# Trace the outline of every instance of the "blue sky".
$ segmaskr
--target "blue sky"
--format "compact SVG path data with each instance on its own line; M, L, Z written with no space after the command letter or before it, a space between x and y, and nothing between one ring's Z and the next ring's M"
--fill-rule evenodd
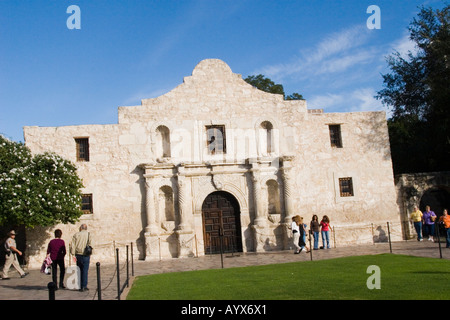
M171 90L183 82L183 77L190 76L197 63L206 58L218 58L226 62L234 73L242 74L243 78L261 73L284 86L286 93L298 92L304 96L310 108L323 108L325 112L371 111L385 109L373 96L383 87L381 74L388 71L385 57L395 50L404 53L415 48L408 40L407 27L418 12L421 5L442 8L445 2L439 0L389 0L320 0L312 1L290 0L269 1L263 0L147 0L88 0L48 0L44 1L0 0L0 133L15 141L23 141L23 126L58 126L88 124L117 124L117 107L139 105L141 99L156 97ZM69 5L77 5L81 11L81 29L68 29L66 23L71 14L66 12ZM380 7L381 29L368 29L366 21L373 15L366 11L371 4Z

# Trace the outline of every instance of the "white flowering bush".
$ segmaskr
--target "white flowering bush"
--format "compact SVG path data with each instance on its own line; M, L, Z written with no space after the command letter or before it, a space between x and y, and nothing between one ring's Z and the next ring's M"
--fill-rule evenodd
M74 165L70 162L53 153L46 153L33 156L30 151L24 144L11 141L0 135L0 224L22 225L26 227L43 226L50 226L60 223L75 223L82 214L81 207L81 194L80 190L83 186L81 180L78 176Z

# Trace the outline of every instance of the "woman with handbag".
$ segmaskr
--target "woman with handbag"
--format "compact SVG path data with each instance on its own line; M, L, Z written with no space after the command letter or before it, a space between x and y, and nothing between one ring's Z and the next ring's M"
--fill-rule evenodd
M56 290L58 288L57 283L57 270L59 265L60 273L60 277L59 288L65 288L64 284L65 268L65 263L64 259L66 254L66 248L64 240L61 239L62 233L61 229L56 229L54 233L56 238L49 242L47 250L47 254L50 258L52 262L51 264L52 270L52 279L55 285Z

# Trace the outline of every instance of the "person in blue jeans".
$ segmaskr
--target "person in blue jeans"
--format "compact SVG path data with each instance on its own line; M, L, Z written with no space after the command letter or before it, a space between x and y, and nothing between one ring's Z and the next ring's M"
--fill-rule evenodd
M414 211L411 213L410 218L414 225L417 235L417 239L418 241L422 241L423 240L422 235L422 223L423 215L421 211L419 210L417 206L414 206Z
M321 229L321 230L323 245L324 250L325 248L330 249L329 235L331 226L330 225L330 221L327 215L324 215L320 223ZM326 248L325 245L325 241L326 243Z
M87 287L88 279L88 275L90 259L90 255L85 253L85 249L87 245L92 246L92 240L85 223L80 226L79 232L74 235L70 244L70 252L74 257L75 262L80 269L81 276L80 291L85 291L89 290Z
M313 236L314 242L313 250L318 250L319 246L319 238L320 226L317 215L313 215L310 225L310 229Z
M434 242L435 225L435 221L437 217L435 213L431 211L430 206L426 205L426 210L423 214L423 233L424 237L428 235L428 241L430 241Z
M446 233L446 248L450 248L450 217L448 214L448 210L446 209L443 210L443 214L440 218L439 221L440 225L441 223L445 229Z

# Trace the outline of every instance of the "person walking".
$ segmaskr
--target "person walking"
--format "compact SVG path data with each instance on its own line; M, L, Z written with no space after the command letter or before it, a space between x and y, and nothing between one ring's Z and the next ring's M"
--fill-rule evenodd
M304 252L308 253L309 251L309 249L306 244L306 224L303 223L303 217L299 217L299 221L298 221L300 233L299 242L300 249L299 253L302 252L303 249L306 248L306 251Z
M444 226L446 233L446 248L450 248L450 217L448 214L447 208L443 210L443 215L440 217L439 222Z
M300 248L299 243L300 235L299 216L297 215L292 218L291 228L293 237L294 251L295 255L296 254L300 253Z
M325 241L326 243L326 248L328 249L332 248L330 246L329 237L330 239L330 221L327 215L324 215L320 223L321 228L321 232L323 244L323 248L325 249Z
M19 263L17 258L17 254L21 256L23 253L17 249L16 241L15 240L16 234L14 230L12 230L8 233L8 237L5 243L6 257L2 276L2 280L9 280L8 273L11 265L15 268L20 275L21 279L28 275L28 273L24 272Z
M49 255L52 262L52 279L55 285L56 290L58 288L57 281L57 270L59 265L60 273L60 277L59 288L64 289L65 263L64 259L66 254L66 248L64 240L61 239L62 233L61 229L57 229L54 233L55 235L55 239L51 240L48 245L47 251L47 255Z
M430 206L426 206L426 210L423 214L423 230L424 236L428 236L428 241L430 241L434 242L435 225L436 215L433 211L430 210Z
M74 257L74 261L80 269L81 276L81 280L80 289L81 292L89 290L87 287L88 281L88 275L90 259L90 255L85 252L86 246L92 246L92 240L90 234L87 230L87 224L81 224L80 228L78 233L75 233L70 244L70 252Z
M313 215L310 225L310 229L312 233L314 241L314 247L313 245L314 250L318 250L319 246L319 240L320 224L318 220L318 216L317 215Z
M421 211L419 210L417 206L414 206L414 211L411 213L410 218L413 223L415 229L417 234L417 240L419 241L423 241L422 232L422 223L423 215Z

